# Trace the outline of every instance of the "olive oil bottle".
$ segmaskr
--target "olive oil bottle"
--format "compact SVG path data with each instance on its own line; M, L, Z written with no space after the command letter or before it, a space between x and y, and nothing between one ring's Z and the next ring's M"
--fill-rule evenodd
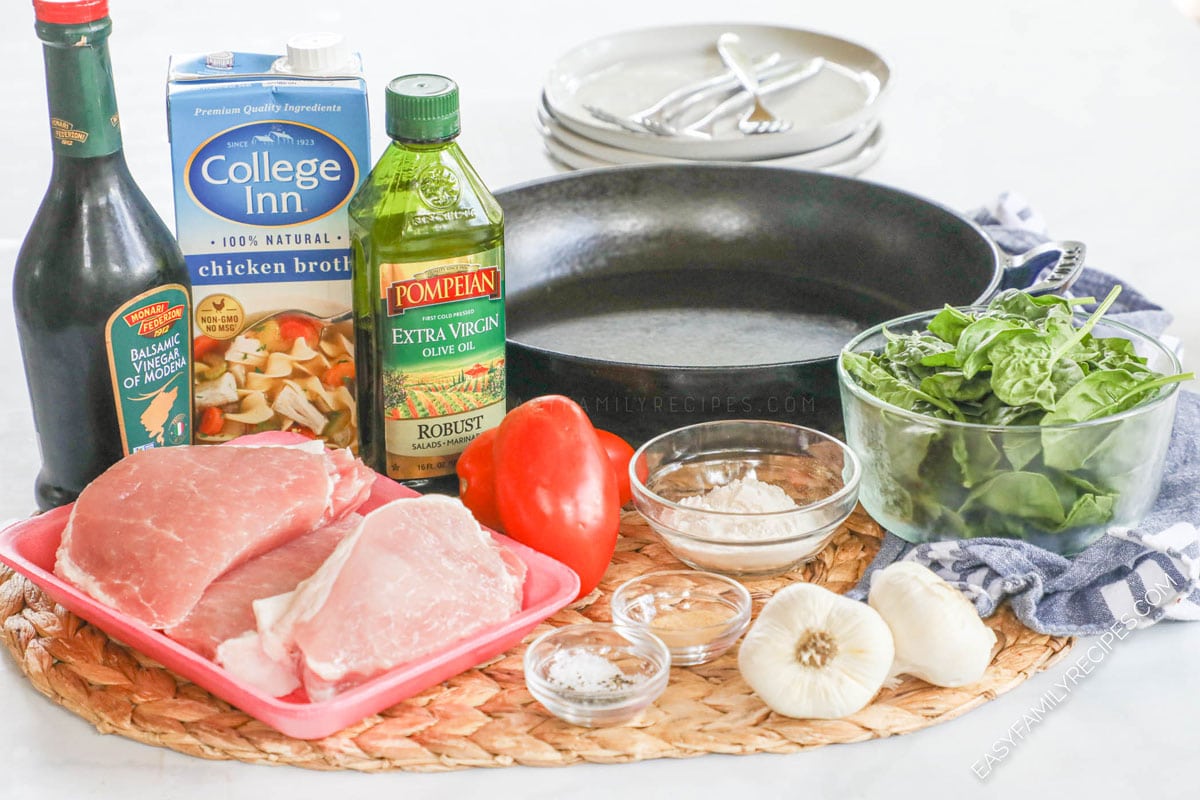
M450 79L435 75L408 75L391 80L386 91L386 127L392 141L350 203L361 458L376 470L422 491L456 492L455 462L465 446L480 433L499 424L505 413L505 340L502 211L455 141L459 133L458 86Z
M13 281L14 310L42 461L34 489L38 506L45 509L72 501L93 478L123 456L137 449L191 442L190 282L183 258L170 232L132 179L124 158L107 42L111 27L106 0L35 0L36 32L43 42L53 159L49 186L17 257Z

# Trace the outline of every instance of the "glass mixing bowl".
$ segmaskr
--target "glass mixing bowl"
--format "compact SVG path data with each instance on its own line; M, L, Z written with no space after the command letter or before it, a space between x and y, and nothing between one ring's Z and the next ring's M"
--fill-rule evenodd
M782 574L818 555L856 505L860 472L859 460L847 446L828 434L793 424L760 420L723 420L682 427L650 440L637 450L629 466L634 505L674 555L690 567L736 577L759 577ZM691 504L713 490L752 477L778 488L791 500L791 508L767 511L750 509L712 510Z
M912 543L982 537L1018 538L1062 555L1074 555L1098 539L1109 526L1133 526L1148 512L1159 490L1180 384L1168 384L1155 399L1115 415L1077 423L1050 425L994 426L934 418L895 406L867 392L838 360L838 372L847 442L864 462L860 500L867 512L886 529ZM1095 337L1120 337L1130 340L1151 369L1169 376L1181 373L1181 365L1175 354L1154 338L1119 322L1101 320L1092 331ZM885 344L884 328L894 335L926 330L937 311L902 317L867 330L845 346L851 352L879 351Z
M614 623L646 631L659 637L668 646L673 666L688 666L710 662L726 652L750 625L752 604L749 591L736 580L717 574L687 569L651 572L627 581L614 591L610 603Z

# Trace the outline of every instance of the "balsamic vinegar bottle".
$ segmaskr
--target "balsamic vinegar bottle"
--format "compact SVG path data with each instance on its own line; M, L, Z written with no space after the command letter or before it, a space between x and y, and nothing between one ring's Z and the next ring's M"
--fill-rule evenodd
M190 283L185 263L174 238L131 177L124 158L107 42L111 27L106 0L34 0L37 36L43 41L53 162L49 186L17 257L13 283L15 316L42 460L34 491L41 510L71 502L95 476L126 454L149 447L191 443L191 386Z

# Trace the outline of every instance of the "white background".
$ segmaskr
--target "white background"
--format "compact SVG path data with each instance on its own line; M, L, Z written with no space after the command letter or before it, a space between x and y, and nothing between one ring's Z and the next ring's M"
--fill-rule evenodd
M1007 189L1019 190L1041 211L1054 235L1086 241L1091 265L1114 272L1174 311L1191 366L1200 358L1200 288L1196 191L1200 183L1200 27L1167 0L827 1L606 0L602 3L529 2L383 3L360 0L205 0L189 4L136 0L111 0L115 28L111 43L128 160L136 177L168 223L173 223L164 93L168 54L223 49L280 53L288 36L316 29L344 32L365 58L375 131L373 153L382 150L382 91L388 78L412 71L444 72L461 83L465 150L494 189L554 173L532 123L542 78L556 56L586 39L634 27L693 22L768 23L813 29L855 40L880 52L893 68L894 88L886 109L889 151L863 178L907 189L964 211ZM1060 706L981 782L971 769L1087 648L1044 675L953 723L904 737L783 756L721 757L557 769L475 770L442 775L334 774L203 761L98 733L35 693L9 657L0 657L0 797L15 800L58 798L453 797L973 797L1053 796L1120 797L1194 793L1200 700L1200 626L1173 625L1136 633L1103 658ZM38 459L9 300L12 263L50 174L41 51L27 2L6 0L0 8L0 62L5 73L0 138L0 273L0 391L0 518L28 515Z

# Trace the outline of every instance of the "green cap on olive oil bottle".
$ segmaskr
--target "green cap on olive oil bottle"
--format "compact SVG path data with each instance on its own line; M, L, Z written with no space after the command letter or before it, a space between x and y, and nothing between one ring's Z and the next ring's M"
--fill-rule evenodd
M435 142L453 139L460 132L458 86L454 81L443 76L431 74L414 74L395 78L388 85L386 91L386 129L391 138L413 142Z

